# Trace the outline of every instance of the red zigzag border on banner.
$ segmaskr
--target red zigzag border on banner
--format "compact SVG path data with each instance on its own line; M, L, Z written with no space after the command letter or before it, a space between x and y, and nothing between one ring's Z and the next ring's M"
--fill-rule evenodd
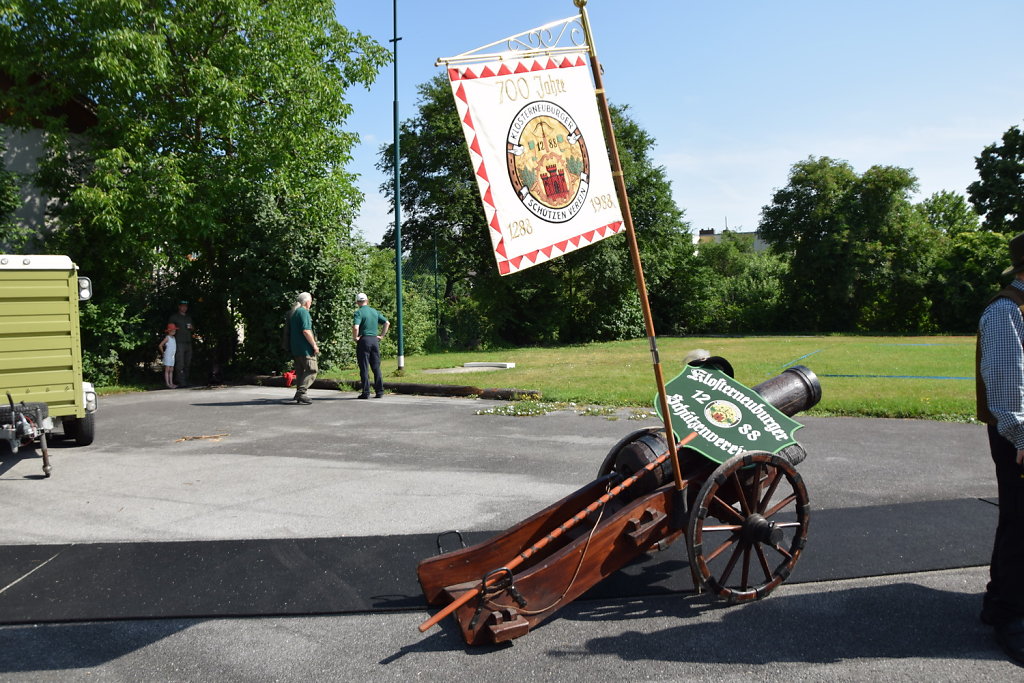
M586 244L593 243L595 232L603 238L608 230L618 234L622 227L621 220L557 243L511 259L507 255L503 235L492 250L506 260L498 261L499 271L503 276L518 270L524 259L528 259L532 265L578 249L581 237L586 240ZM519 61L514 71L503 63L496 73L487 66L478 74L470 66L463 69L447 68L450 82L534 72L552 69L586 66L586 62L582 56L577 55L574 62L567 56L557 65L550 57L545 64L535 59L529 68L524 61ZM461 83L454 94L467 106L466 114L461 121L474 133L469 147L480 159L476 174L480 179L485 212L489 206L492 214L489 227L501 236L501 226L491 192L489 179L473 121L468 109L468 101ZM541 254L545 258L537 260Z

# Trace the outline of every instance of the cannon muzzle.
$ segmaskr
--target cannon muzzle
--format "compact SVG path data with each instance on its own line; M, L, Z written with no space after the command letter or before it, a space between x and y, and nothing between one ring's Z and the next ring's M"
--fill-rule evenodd
M805 366L799 365L789 368L779 375L751 388L786 415L791 417L796 414L809 409L816 405L821 399L821 388L820 383L815 373Z

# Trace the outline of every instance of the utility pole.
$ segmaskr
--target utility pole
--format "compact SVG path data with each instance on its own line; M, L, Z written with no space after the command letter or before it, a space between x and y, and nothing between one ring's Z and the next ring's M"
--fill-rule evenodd
M397 0L393 0L393 37L391 41L393 45L394 75L394 98L393 102L394 136L394 182L395 236L396 286L396 316L398 355L398 370L403 370L405 362L404 355L403 306L402 249L401 222L401 194L400 190L401 166L399 131L398 63L398 41L402 39L397 36Z

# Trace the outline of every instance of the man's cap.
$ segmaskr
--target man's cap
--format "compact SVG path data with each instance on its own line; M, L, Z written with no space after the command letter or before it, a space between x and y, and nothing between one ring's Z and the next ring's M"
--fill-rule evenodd
M1014 274L1024 271L1024 233L1021 233L1012 239L1009 244L1009 249L1011 261L1011 266L1002 272L1003 276Z
M363 301L368 301L367 295L364 293L358 293L356 297L356 301L357 303Z
M177 303L180 305L185 304L183 305L188 305L190 301L186 300L181 300Z

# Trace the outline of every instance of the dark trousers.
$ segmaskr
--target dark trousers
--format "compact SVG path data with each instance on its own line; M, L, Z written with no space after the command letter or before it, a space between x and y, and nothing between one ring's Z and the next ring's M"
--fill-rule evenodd
M192 350L191 343L184 344L179 341L176 346L174 372L174 382L179 386L187 386L189 383L189 370L192 358Z
M990 425L988 431L991 454L995 464L999 499L998 523L990 568L990 578L984 600L985 608L997 622L1024 617L1024 468L1016 464L1017 448L999 434L995 427Z
M360 373L360 378L362 386L362 395L369 395L370 391L369 371L372 370L374 378L373 388L376 394L383 394L383 382L381 373L379 339L375 336L362 336L358 341L356 350Z

